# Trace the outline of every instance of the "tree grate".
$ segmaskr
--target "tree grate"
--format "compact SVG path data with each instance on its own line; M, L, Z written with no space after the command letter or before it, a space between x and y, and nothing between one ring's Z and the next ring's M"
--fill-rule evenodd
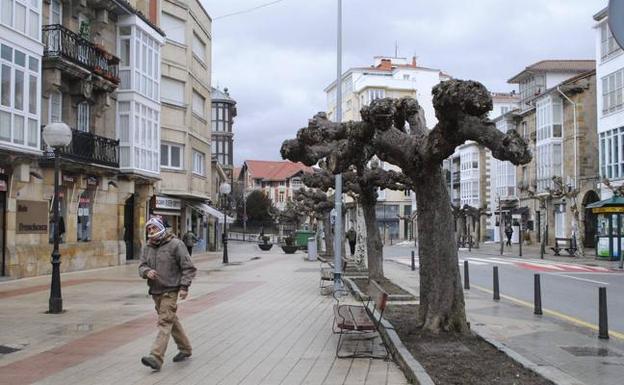
M22 350L20 349L5 345L0 345L0 354L9 354L18 351Z
M560 348L566 351L575 356L580 357L621 357L621 355L611 350L605 348L582 346L561 346Z

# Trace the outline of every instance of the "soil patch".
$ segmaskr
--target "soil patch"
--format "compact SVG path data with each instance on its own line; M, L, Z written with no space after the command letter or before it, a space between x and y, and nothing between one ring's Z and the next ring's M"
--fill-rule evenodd
M411 294L389 280L385 278L376 281L389 295L404 295L411 296ZM364 294L369 295L369 282L368 278L351 278L352 280Z
M417 318L418 305L389 305L385 312L384 316L394 327L402 342L415 358L425 369L436 385L555 385L539 375L527 369L476 335L463 336L451 333L442 333L435 335L425 332L413 324Z

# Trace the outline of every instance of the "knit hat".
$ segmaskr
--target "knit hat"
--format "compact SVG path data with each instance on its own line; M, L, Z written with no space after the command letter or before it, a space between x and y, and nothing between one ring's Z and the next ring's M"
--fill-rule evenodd
M156 227L158 231L154 233L150 234L148 232L148 238L152 239L156 239L156 240L160 238L164 235L166 230L165 229L163 218L160 216L153 216L147 221L146 226L146 230L148 226L152 226Z

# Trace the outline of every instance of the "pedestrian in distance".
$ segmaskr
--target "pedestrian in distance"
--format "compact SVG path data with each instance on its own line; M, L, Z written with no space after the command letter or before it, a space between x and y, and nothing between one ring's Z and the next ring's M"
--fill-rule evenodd
M184 235L182 239L182 240L187 248L190 257L192 254L192 250L196 242L199 240L193 232L189 229Z
M350 254L353 258L355 252L356 240L356 232L352 226L346 233L346 237L348 241L350 249Z
M511 242L513 233L513 228L509 225L507 225L505 229L505 234L507 238L506 245L510 247L512 246Z
M173 359L173 363L183 361L192 355L191 344L182 327L176 314L178 297L181 301L188 297L188 290L195 275L196 271L184 243L166 229L161 217L152 217L146 224L146 229L148 236L148 242L143 248L138 269L140 276L148 281L149 293L153 299L158 317L158 332L149 355L142 357L141 362L156 371L161 369L170 336L174 339L179 351Z

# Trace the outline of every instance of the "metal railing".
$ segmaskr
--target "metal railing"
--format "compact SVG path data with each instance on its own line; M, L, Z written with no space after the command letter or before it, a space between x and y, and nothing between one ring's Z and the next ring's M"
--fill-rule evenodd
M119 166L119 141L85 132L74 129L72 129L72 140L69 145L60 149L60 153L63 158L78 160L118 168ZM47 150L46 145L43 143L43 149Z
M119 59L107 51L83 38L59 24L47 25L42 27L43 35L42 35L44 46L44 57L61 57L68 60L89 70L116 84L120 83L119 74Z

